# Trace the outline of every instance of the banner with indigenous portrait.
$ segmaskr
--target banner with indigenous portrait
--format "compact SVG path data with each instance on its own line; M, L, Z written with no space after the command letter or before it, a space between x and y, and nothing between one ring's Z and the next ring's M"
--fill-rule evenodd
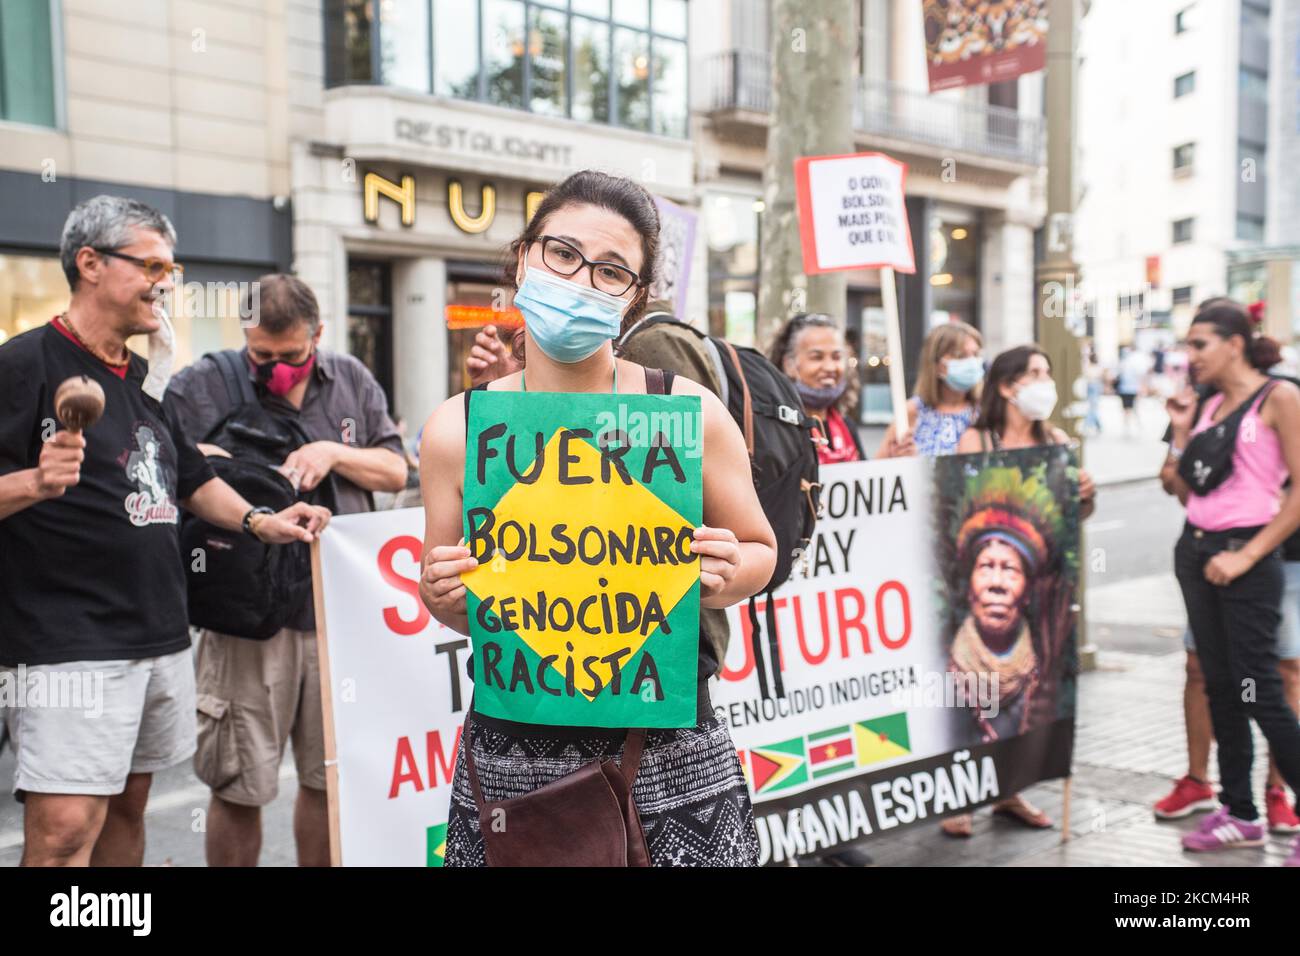
M715 712L731 729L752 794L763 862L776 863L890 833L1002 799L1035 782L1069 775L1072 756L1077 659L1075 622L1078 576L1077 455L1067 445L930 459L893 459L822 467L824 517L794 576L772 597L785 696L763 696L757 674L756 648L747 607L730 608L731 636L721 677L713 689ZM766 618L766 601L758 598L757 618Z
M1044 68L1046 63L1048 20L1048 0L922 0L930 91L1001 82Z

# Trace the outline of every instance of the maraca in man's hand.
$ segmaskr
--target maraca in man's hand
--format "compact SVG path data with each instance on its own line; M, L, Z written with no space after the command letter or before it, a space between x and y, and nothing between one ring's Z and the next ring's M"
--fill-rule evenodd
M95 381L83 375L65 380L56 391L54 401L56 415L66 429L55 433L42 447L36 472L37 493L43 498L59 497L70 487L78 483L80 476L80 466L84 458L85 440L82 432L96 423L103 414L105 397L102 387Z
M70 431L79 433L94 425L102 416L105 406L105 395L101 386L95 381L84 375L80 375L65 380L55 392L54 401L56 415L61 423Z

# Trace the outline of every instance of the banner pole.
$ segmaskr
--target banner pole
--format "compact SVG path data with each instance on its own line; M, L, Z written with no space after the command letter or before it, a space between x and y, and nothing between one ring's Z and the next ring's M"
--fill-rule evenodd
M331 867L341 867L340 815L336 733L334 724L332 683L330 668L319 536L310 545L319 675L323 722L323 730Z
M905 371L903 361L900 324L899 320L894 269L888 265L880 268L882 299L886 321L890 390L894 421L894 442L900 442L910 431L905 384Z
M1071 837L1071 810L1072 776L1064 778L1063 791L1062 829L1061 844L1068 843Z

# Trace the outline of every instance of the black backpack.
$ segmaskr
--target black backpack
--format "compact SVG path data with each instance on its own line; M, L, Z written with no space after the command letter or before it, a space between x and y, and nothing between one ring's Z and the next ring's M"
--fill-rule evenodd
M258 640L268 639L289 623L311 599L312 586L309 544L299 542L287 545L268 545L239 530L226 530L185 511L180 524L181 552L186 565L189 616L190 624L229 635ZM242 353L234 349L204 355L219 368L232 410L200 440L227 450L233 457L207 456L216 473L254 506L267 506L278 512L301 500L335 509L335 496L331 476L310 493L298 494L290 481L276 470L290 452L311 440L296 421L268 412L257 399Z
M819 462L813 438L813 421L805 412L794 383L758 351L707 334L664 313L654 313L629 329L618 342L619 349L644 329L653 325L668 324L688 329L703 341L718 374L722 389L721 398L742 431L750 457L753 480L759 501L777 539L777 560L773 575L765 587L767 636L775 695L785 696L779 664L775 609L772 592L789 578L796 560L808 550L820 505ZM753 652L762 695L770 697L755 596L749 598L748 613L752 631Z

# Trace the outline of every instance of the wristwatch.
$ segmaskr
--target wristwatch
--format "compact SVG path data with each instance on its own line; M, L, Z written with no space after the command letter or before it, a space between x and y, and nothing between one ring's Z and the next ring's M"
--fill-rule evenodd
M267 515L271 515L275 514L275 510L267 506L259 506L250 509L244 516L242 522L242 528L245 533L250 535L256 537L251 521L254 515L260 514Z

